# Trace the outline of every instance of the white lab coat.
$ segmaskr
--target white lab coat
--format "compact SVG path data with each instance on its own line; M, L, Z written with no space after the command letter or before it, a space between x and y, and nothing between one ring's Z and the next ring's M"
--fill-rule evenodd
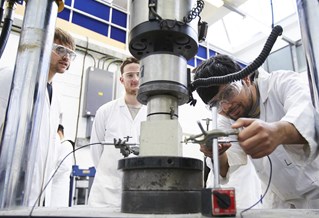
M268 206L272 208L288 208L292 207L301 208L319 208L319 178L318 135L319 123L318 114L312 106L308 85L303 82L300 74L289 71L285 72L284 71L269 73L260 70L257 83L260 91L260 119L269 122L273 122L281 120L290 122L297 128L300 133L308 142L308 144L302 145L279 145L272 154L269 155L272 162L272 176L270 188L270 192L266 196L268 202L272 202ZM258 159L252 159L254 165L257 173L265 188L268 183L270 174L268 157ZM245 164L247 160L247 155L241 150L237 149L236 153L230 150L227 154L230 167L229 171L230 175L241 165Z
M38 197L40 192L48 182L56 168L58 160L58 155L60 143L60 140L57 133L58 125L60 121L60 116L61 112L60 107L59 95L53 84L53 88L52 101L50 106L49 98L47 90L44 103L40 127L39 139L38 140L37 152L34 169L31 187L31 191L28 200L28 205L33 206L35 202ZM36 205L42 206L45 199L45 206L51 206L51 202L52 180L46 188L44 193L41 195L40 204Z
M244 209L248 208L253 205L260 200L262 193L262 189L261 182L258 176L250 158L247 158L245 164L238 166L235 171L234 166L230 177L229 178L230 172L226 178L219 176L221 188L235 188L236 207L240 209ZM218 129L222 129L229 130L232 123L232 121L224 116L218 115L218 119L217 125ZM214 174L211 169L206 184L208 188L214 188ZM230 151L234 153L239 149L242 150L238 145L238 143L232 142L232 146L225 152L229 153ZM212 162L210 158L207 158L206 160L208 168L213 168ZM236 140L237 136L228 136L229 140ZM253 208L262 208L262 204L258 204Z
M68 207L69 205L70 182L70 176L72 172L72 166L74 163L73 149L72 145L69 141L65 140L61 140L61 144L59 140L57 144L57 162L56 168L59 167L59 168L52 180L51 205L50 203L51 208L52 207Z
M98 206L119 209L121 204L122 172L116 168L118 168L118 160L123 159L124 158L119 149L117 149L112 145L91 145L91 149L92 159L96 169L96 173L90 193L88 202L90 206L99 207ZM129 143L139 143L140 127L141 122L146 120L147 112L147 108L143 105L133 121L133 119L125 103L124 98L119 98L119 99L109 102L99 108L96 114L92 129L90 143L107 142L113 143L113 139L123 139L127 136L130 136Z

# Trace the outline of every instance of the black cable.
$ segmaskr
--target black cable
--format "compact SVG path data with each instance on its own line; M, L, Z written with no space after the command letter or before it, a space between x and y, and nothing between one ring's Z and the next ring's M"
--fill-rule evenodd
M271 27L274 28L274 13L273 4L272 0L270 0L271 14L271 21L272 19L271 23Z
M33 205L28 217L31 218L32 216L32 214L37 204L41 197L41 196L53 178L62 164L68 156L78 150L89 146L96 145L114 145L114 143L103 143L99 142L97 143L93 143L87 144L78 148L73 151L68 153L61 161L55 170L52 175L43 188L39 194L39 195L34 204L35 205Z
M261 66L264 62L268 56L272 48L275 43L277 38L282 34L283 30L281 26L275 26L272 30L272 31L266 42L262 51L256 59L249 65L243 69L237 72L223 76L204 78L197 79L193 81L189 88L190 88L190 91L194 91L198 88L201 87L209 87L213 86L217 84L224 84L235 81L240 80L247 76L251 74Z
M156 18L158 18L158 20L161 20L159 21L163 20L161 16L158 14L157 13L154 8L154 7L149 6L150 11L153 13Z
M90 143L82 146L76 149L75 149L71 152L70 152L64 157L56 168L52 175L43 188L39 194L39 195L34 204L35 205L33 205L28 217L31 218L32 216L32 214L37 204L41 197L41 196L53 178L62 164L69 155L73 153L74 155L75 151L94 145L112 145L116 147L114 148L118 148L115 146L122 144L120 143L124 143L124 145L129 145L127 146L131 145L129 144L124 141L124 142L119 139L118 142L115 138L114 141L115 142L110 143L104 142ZM70 140L66 140L71 142L75 145L76 144L72 141Z
M178 114L174 114L167 112L153 112L155 113L151 113L147 114L147 118L148 117L155 115L169 115L172 120L174 116L175 117L178 118Z
M255 206L260 202L262 202L263 199L268 191L271 181L272 175L272 164L271 160L269 156L267 156L269 161L270 167L270 174L268 184L264 194L259 201L258 201L250 207L244 210L240 213L241 218L243 218L243 213L246 212L251 209ZM274 28L274 15L273 4L272 0L270 0L271 14L271 27Z
M172 29L177 26L181 26L185 25L198 17L199 17L199 24L201 19L200 14L201 13L203 9L205 4L203 0L197 0L196 5L196 6L191 9L186 16L183 17L183 21L179 21L173 20L164 19L157 13L156 8L156 2L150 2L149 7L149 9L151 13L160 23L160 25L161 29L165 28Z
M0 0L0 22L1 24L3 14L4 8L3 8L5 0Z
M268 173L270 173L268 183L266 189L264 193L258 201L254 204L248 208L243 210L242 212L241 210L240 217L243 218L243 213L244 213L256 206L257 204L262 202L269 189L271 183L272 177L272 162L269 156L267 154L267 157L269 161L270 172Z
M77 165L77 163L75 153L75 142L71 140L64 140L60 143L63 144L65 142L69 142L72 146L73 154L74 164Z
M197 17L201 18L199 17L201 16L199 16L203 9L205 4L203 0L197 0L196 7L193 8L188 14L188 15L183 18L183 20L185 23L189 23Z
M6 46L9 36L10 35L13 23L13 13L14 1L9 1L6 9L7 9L6 13L7 12L6 16L4 19L3 27L1 31L0 40L0 58L1 58Z
M30 210L29 217L31 218L32 216L32 214L36 206L36 205L40 199L41 197L41 196L53 178L64 161L68 156L76 151L85 147L92 146L90 145L102 144L100 143L92 143L85 145L76 149L73 151L68 153L61 161L52 175L43 188L40 192L39 195L34 204L32 207L31 212Z

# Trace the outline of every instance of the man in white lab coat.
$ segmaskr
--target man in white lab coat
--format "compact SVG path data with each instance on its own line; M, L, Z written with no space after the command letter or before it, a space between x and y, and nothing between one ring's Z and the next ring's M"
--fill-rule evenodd
M237 128L241 130L238 136L238 143L226 144L221 144L223 150L231 146L236 149L230 149L219 156L221 169L220 175L226 180L247 163L247 158L251 158L257 173L265 188L271 175L270 191L266 196L271 208L319 208L319 169L318 146L318 113L312 104L309 88L303 81L300 74L289 71L279 71L268 73L260 69L256 73L254 83L248 78L222 85L202 88L197 88L198 93L203 101L210 107L217 107L218 113L230 119L232 125L224 128ZM239 65L227 55L217 55L204 62L194 70L195 74L194 79L226 75L239 71ZM201 145L202 150L208 157L211 151ZM268 156L272 164L272 176L270 172L270 163Z
M60 157L57 157L62 146L57 133L61 112L58 94L52 86L53 85L52 80L56 73L63 74L69 67L72 60L76 57L75 51L75 44L74 40L70 34L60 28L56 28L55 32L50 65L45 102L44 102L42 118L40 126L40 131L37 149L38 154L36 157L33 178L30 195L28 199L28 205L32 206L36 203L37 206L54 206L53 202L60 201L63 199L51 199L51 193L56 190L52 190L52 180L48 185L38 201L37 198L48 182L59 163ZM64 174L69 178L72 169L70 167L70 171Z
M113 143L114 138L123 140L128 137L130 137L128 143L139 143L140 127L141 122L146 120L147 108L139 103L136 98L139 87L139 76L140 68L139 61L134 58L127 58L122 64L120 69L121 73L120 81L126 90L124 96L120 98L107 103L101 106L96 113L92 129L90 143L102 143L100 142ZM119 149L118 149L113 145L92 145L91 148L92 159L96 169L96 173L90 193L88 202L90 206L97 207L108 207L117 210L119 210L121 204L122 172L117 169L118 165L118 160L124 158Z

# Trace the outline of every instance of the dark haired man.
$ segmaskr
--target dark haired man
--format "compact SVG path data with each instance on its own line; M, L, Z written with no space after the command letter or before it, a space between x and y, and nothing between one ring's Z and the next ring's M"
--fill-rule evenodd
M289 71L279 71L268 73L260 69L255 74L254 82L247 77L241 80L207 88L198 88L197 91L202 100L210 107L216 107L219 114L230 121L220 123L219 128L239 128L238 143L220 145L226 147L232 146L238 149L231 149L220 155L221 171L221 177L231 177L233 172L246 164L247 158L251 158L260 179L266 187L271 175L270 192L272 208L319 208L319 169L318 146L318 113L312 103L308 85L302 82L301 74ZM194 70L195 74L194 79L222 76L234 73L240 70L239 66L231 57L224 55L217 55L204 62ZM207 147L201 146L201 150L207 155L210 155ZM272 176L270 173L268 156L272 163Z
M75 43L73 37L67 32L60 28L56 28L55 31L50 64L48 76L47 87L40 126L40 130L37 149L37 154L35 162L35 167L33 173L33 177L30 195L28 198L28 205L33 206L39 195L46 185L51 177L58 164L59 160L58 154L62 148L59 137L57 133L58 126L61 121L61 110L59 96L58 92L55 89L52 80L57 73L61 74L65 73L76 56L75 49ZM52 180L45 189L37 203L38 206L56 206L57 200L52 198ZM59 198L60 201L68 202L68 199ZM62 177L69 177L71 170Z

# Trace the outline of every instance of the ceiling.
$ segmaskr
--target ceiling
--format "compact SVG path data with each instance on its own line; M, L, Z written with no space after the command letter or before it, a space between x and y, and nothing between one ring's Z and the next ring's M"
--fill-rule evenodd
M276 50L289 44L290 43L294 44L301 40L300 32L297 14L296 13L296 0L224 0L223 6L217 8L207 1L205 0L205 5L201 15L201 19L209 24L209 27L206 42L217 51L229 54L233 56L244 63L248 63L254 60L260 53L271 31L272 23L283 26L283 37L277 40L272 50ZM100 0L106 1L124 10L127 10L128 0ZM273 9L273 17L272 15L271 4Z
M300 31L296 9L296 0L257 0L224 0L224 6L217 8L207 2L202 13L203 20L207 20L209 27L206 41L219 49L226 52L243 61L248 63L254 60L260 53L271 31L272 24L283 26L283 32L282 37L278 38L273 48L275 50L285 46L290 43L295 44L301 39ZM273 7L273 19L272 16L271 3Z

